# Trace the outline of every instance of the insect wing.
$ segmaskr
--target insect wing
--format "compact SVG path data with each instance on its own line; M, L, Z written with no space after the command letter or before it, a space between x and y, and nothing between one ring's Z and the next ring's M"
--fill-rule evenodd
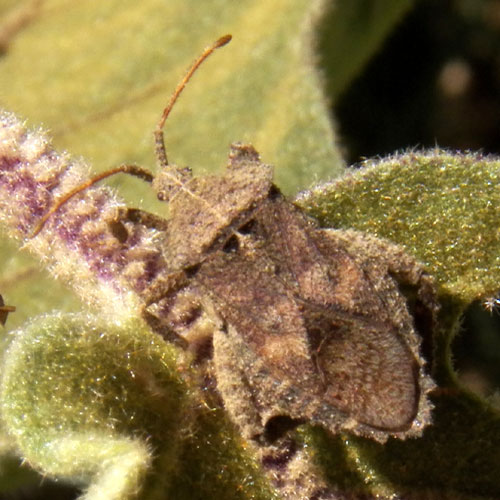
M339 242L325 237L325 233L291 204L279 201L263 209L259 219L268 254L280 271L278 278L286 281L288 290L293 290L296 302L301 311L301 320L305 326L310 356L323 386L322 403L316 417L333 429L343 417L331 409L339 410L344 415L370 427L391 431L400 431L410 427L418 411L420 393L419 384L419 365L399 325L393 321L394 307L388 307L387 298L377 290L384 286L392 287L391 292L404 307L398 314L407 316L407 323L411 324L404 300L392 279L384 274L386 282L382 284L371 278L370 271L355 260Z
M220 252L205 263L197 279L210 294L220 314L226 323L230 324L243 336L246 343L259 357L264 359L270 375L278 379L288 380L295 384L300 384L312 377L316 378L314 367L310 356L307 335L300 306L293 299L283 283L275 278L270 261L263 257L254 257L254 261L242 257L240 253L228 254Z

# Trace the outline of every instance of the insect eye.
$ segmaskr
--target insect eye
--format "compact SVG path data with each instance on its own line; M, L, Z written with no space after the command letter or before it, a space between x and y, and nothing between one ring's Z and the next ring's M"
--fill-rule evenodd
M236 235L232 235L225 243L223 247L222 248L223 252L228 253L233 253L239 250L239 241L237 236Z

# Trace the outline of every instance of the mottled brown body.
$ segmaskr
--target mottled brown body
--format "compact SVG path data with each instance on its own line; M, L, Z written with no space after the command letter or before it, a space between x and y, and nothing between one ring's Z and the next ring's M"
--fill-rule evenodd
M322 229L296 206L286 200L272 183L272 168L261 163L253 147L237 145L232 148L227 173L221 177L213 176L190 178L184 169L182 182L178 182L175 166L166 168L154 182L159 198L169 200L171 216L164 228L164 257L169 266L146 294L145 316L153 327L168 336L174 335L195 351L198 359L213 352L213 371L226 408L245 436L259 440L273 437L276 432L273 422L286 429L295 422L311 421L322 425L333 432L344 429L383 441L390 435L401 437L419 434L429 418L430 406L425 395L434 384L424 371L424 362L419 353L422 335L430 335L429 331L416 332L415 321L425 329L431 327L436 307L432 283L418 263L399 248L376 238L352 231ZM411 290L412 301L401 292L401 285ZM418 309L419 318L411 316Z
M191 351L207 393L211 393L214 382L231 419L251 445L273 485L287 500L337 500L351 497L328 483L313 453L288 431L303 422L321 425L333 433L345 430L383 442L390 436L401 438L420 435L430 420L431 405L427 397L434 384L425 371L425 362L420 353L423 341L431 335L437 307L433 284L420 265L400 248L382 240L353 231L323 229L280 193L272 181L272 168L262 163L253 147L233 144L226 173L221 176L192 177L190 170L169 165L163 139L163 125L179 95L196 69L214 50L227 44L232 36L226 35L205 49L176 88L155 130L155 145L160 171L156 177L138 165L122 165L89 179L44 145L44 138L33 140L10 114L0 116L0 122L8 140L3 165L7 193L23 201L17 211L5 210L22 236L35 238L49 225L41 243L45 255L48 241L77 253L74 269L86 268L102 287L100 291L114 290L120 298L132 293L134 299L123 308L142 306L141 313L155 331ZM119 172L131 174L152 183L159 199L169 203L169 219L117 204L106 191L89 190L96 182ZM14 307L3 305L0 295L0 323ZM85 190L86 196L80 203L74 198Z

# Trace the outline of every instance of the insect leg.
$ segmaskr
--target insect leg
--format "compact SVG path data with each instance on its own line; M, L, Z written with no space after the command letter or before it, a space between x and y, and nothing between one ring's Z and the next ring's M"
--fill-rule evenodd
M127 207L118 207L114 215L108 222L109 228L114 237L121 243L125 243L128 238L128 232L123 222L130 222L134 224L139 224L149 229L155 229L159 231L166 231L168 224L167 220L151 213L140 209Z

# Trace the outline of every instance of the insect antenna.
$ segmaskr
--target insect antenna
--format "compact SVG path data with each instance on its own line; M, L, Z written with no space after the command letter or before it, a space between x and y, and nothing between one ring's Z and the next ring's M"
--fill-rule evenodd
M227 44L232 39L232 35L226 35L217 40L212 45L205 48L201 55L195 60L184 77L175 89L158 123L154 133L155 143L155 151L159 165L162 167L168 166L168 162L164 140L163 128L166 120L187 83L203 61L207 59L215 50ZM46 224L47 220L65 204L69 200L76 195L102 180L118 173L124 173L138 177L150 183L154 180L153 174L146 169L135 165L122 165L106 171L95 176L75 188L59 198L48 211L39 221L35 227L31 235L32 238L38 235Z
M35 227L31 235L32 238L36 236L40 233L48 219L64 205L69 199L100 181L118 173L124 173L138 177L146 181L151 183L154 178L153 174L146 169L133 165L122 165L111 169L110 169L95 176L83 183L59 198L49 210L39 221Z
M164 110L161 118L154 133L155 141L155 150L157 159L161 167L166 167L168 163L164 139L163 129L165 122L173 107L186 85L203 61L209 57L215 50L225 45L231 41L232 37L231 35L225 35L210 46L206 47L201 55L197 58L181 81L177 86Z

